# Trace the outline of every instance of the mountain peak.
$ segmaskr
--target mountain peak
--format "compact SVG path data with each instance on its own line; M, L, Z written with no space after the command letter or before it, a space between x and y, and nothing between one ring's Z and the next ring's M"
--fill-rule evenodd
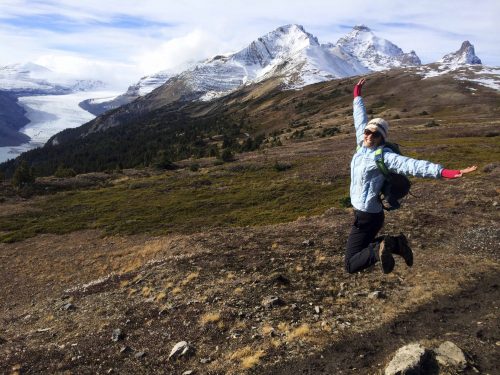
M459 50L455 52L445 55L442 59L437 62L448 64L458 65L469 64L482 64L481 60L475 55L474 46L470 42L466 40L462 44Z
M356 25L353 27L353 31L360 31L367 32L371 32L371 29L365 25L361 24L362 25Z
M316 37L306 31L302 25L294 24L290 24L282 26L267 34L263 37L259 38L259 40L263 38L273 39L277 38L281 39L285 38L288 43L294 40L290 40L286 37L294 38L300 41L306 41L313 45L320 45Z
M337 44L342 50L359 59L364 66L370 70L377 71L394 67L420 65L420 60L413 50L409 53L404 53L402 49L385 39L378 37L365 25L356 25L347 35L339 39Z

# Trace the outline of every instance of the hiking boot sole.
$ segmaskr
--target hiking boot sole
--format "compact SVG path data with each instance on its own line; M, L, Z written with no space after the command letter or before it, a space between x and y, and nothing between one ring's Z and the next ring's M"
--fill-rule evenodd
M408 241L406 237L402 234L401 234L397 237L398 243L398 252L397 254L401 256L405 261L405 262L408 267L412 267L413 263L413 253L408 243Z
M390 247L386 242L387 240L385 239L380 243L379 248L379 258L382 271L385 274L391 273L393 271L395 264L395 262L391 252Z

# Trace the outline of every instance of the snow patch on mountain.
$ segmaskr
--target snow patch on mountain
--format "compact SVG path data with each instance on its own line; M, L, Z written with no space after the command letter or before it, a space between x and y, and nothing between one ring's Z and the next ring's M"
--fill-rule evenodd
M359 59L362 65L372 71L379 71L397 67L408 66L417 66L422 64L415 52L405 53L399 47L387 40L376 36L367 26L360 25L354 27L352 31L338 40L337 45L349 54Z
M18 63L5 66L0 66L0 90L11 92L17 96L30 95L38 95L47 94L51 95L64 94L80 91L88 91L102 88L106 85L101 81L80 79L76 80L54 72L43 66L29 62L24 64Z
M451 68L461 66L465 64L481 64L481 61L475 54L474 46L468 41L464 41L461 46L459 50L448 54L437 62L445 64Z

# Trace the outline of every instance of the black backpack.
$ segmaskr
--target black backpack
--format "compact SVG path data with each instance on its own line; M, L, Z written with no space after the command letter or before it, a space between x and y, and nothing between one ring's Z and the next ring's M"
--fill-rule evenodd
M400 200L406 196L410 191L411 183L406 176L389 171L384 162L383 155L383 148L380 148L375 151L375 162L378 168L385 177L385 181L381 191L380 197L384 209L388 211L399 209L401 205ZM390 149L394 152L401 155L401 152L398 144L386 142L384 146Z

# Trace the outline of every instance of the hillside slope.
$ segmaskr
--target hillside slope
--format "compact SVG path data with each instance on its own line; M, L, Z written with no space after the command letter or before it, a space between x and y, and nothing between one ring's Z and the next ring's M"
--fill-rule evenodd
M272 79L239 90L222 98L210 102L172 103L150 112L135 111L135 106L143 108L150 96L142 97L128 106L110 112L79 128L66 130L53 137L44 148L28 152L22 157L31 163L39 175L51 175L60 164L74 169L79 173L146 166L151 166L161 156L173 161L194 157L203 157L220 153L228 147L234 152L240 152L250 136L252 142L259 136L265 136L264 145L294 141L298 139L321 137L338 131L345 132L350 128L353 79L336 80L307 86L300 90L282 91L280 80ZM394 125L399 126L423 125L434 120L451 123L458 116L464 121L480 121L494 120L500 110L498 106L498 91L484 86L475 80L495 79L486 68L463 67L460 71L437 71L427 67L397 69L368 76L372 84L368 99L374 98L370 105L371 115L383 116L394 120ZM101 124L109 124L109 117L117 126L99 132ZM14 167L12 163L1 168L12 171ZM434 71L439 75L431 76ZM227 139L224 145L221 139Z
M500 167L497 92L468 81L455 80L445 75L422 79L423 71L395 71L370 76L365 88L365 100L370 113L390 120L390 139L400 143L405 155L432 160L451 168L478 164L478 171L463 179L450 181L414 180L413 193L398 211L387 214L383 233L406 233L415 252L415 266L409 270L399 258L394 273L384 276L378 268L353 276L343 271L343 251L352 219L352 209L347 207L350 159L355 146L350 114L352 81L346 80L315 85L300 91L278 92L264 84L219 101L186 109L192 118L202 119L214 112L228 116L246 113L244 125L253 125L252 132L273 132L260 150L238 154L234 162L221 164L213 157L179 160L179 170L127 169L110 173L94 173L66 179L38 178L38 191L51 193L21 200L3 183L0 198L0 252L2 268L0 275L0 320L4 329L0 334L0 372L43 373L167 373L242 374L339 373L380 374L398 346L419 340L430 345L450 339L466 352L469 364L464 374L495 373L498 363L499 322L498 313L500 267L498 213ZM168 360L173 345L185 339L195 350L189 357Z

